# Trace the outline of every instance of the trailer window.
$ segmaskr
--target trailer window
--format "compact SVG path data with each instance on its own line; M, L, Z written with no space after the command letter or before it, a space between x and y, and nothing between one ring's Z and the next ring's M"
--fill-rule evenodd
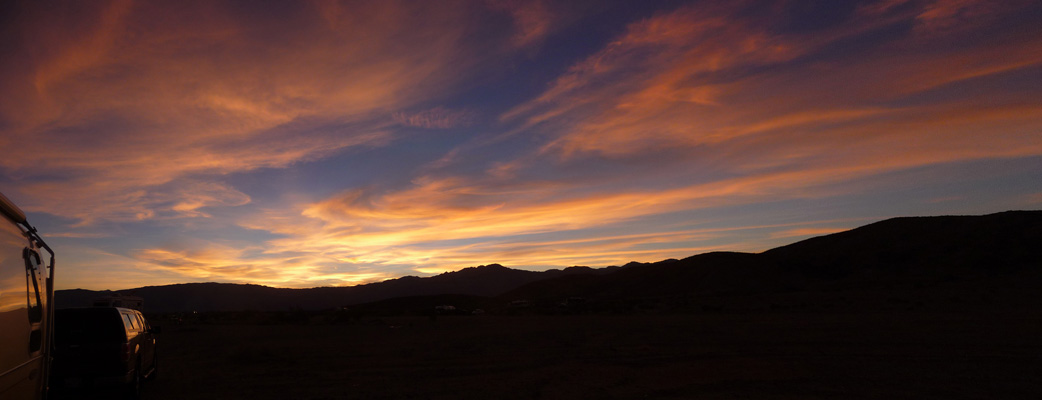
M42 295L39 278L40 267L42 263L41 257L38 252L27 247L23 251L23 256L25 260L27 292L26 292L30 323L40 323L43 318L43 312L40 304Z

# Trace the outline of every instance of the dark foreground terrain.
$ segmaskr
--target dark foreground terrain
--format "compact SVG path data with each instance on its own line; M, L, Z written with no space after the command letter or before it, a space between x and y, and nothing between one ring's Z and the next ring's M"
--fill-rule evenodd
M159 379L144 386L144 399L624 399L647 398L712 399L1042 399L1042 251L1042 211L1017 211L978 216L896 218L754 254L722 252L600 269L578 267L532 273L490 264L426 278L409 277L346 288L281 289L258 286L207 283L138 288L120 294L144 297L154 325L162 325ZM59 291L55 304L86 305L113 292Z
M684 398L713 399L935 398L944 399L1027 399L1042 396L1042 317L1037 313L937 313L892 311L883 313L770 312L739 314L517 316L465 316L366 318L339 324L313 320L294 324L217 323L163 324L160 377L144 386L143 399L529 399L540 398L585 399Z

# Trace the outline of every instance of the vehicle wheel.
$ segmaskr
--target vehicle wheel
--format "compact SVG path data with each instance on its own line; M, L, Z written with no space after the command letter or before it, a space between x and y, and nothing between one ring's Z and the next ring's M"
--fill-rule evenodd
M141 375L140 362L139 360L135 367L135 372L131 382L127 384L125 396L127 400L136 400L140 398L141 380L142 382Z
M157 378L158 370L158 357L159 356L155 355L153 357L153 361L150 373L149 374L146 379L150 381L154 380Z

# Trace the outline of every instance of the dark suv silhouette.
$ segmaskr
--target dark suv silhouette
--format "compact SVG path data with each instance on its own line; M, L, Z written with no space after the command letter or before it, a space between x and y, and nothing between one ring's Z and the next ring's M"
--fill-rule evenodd
M137 398L142 380L154 378L158 370L158 359L156 351L156 336L160 328L151 326L140 312L132 309L113 307L94 307L55 310L55 336L54 363L50 381L56 392L73 394L99 389L104 390L111 389L124 390L128 397Z

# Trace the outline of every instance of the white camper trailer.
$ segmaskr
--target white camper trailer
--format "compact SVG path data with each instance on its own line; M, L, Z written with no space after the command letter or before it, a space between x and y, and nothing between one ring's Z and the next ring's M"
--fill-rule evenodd
M0 193L0 399L7 400L43 399L48 389L47 379L49 375L53 313L52 309L54 254L28 222L24 213L8 199Z

